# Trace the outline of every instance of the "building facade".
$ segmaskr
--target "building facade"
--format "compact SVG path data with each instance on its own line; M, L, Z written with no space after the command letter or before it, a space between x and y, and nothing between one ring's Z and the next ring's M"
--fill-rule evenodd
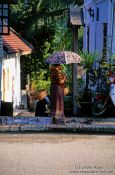
M83 8L84 14L84 38L83 45L84 49L88 51L89 53L94 52L95 52L99 53L100 57L103 57L110 58L112 54L115 54L115 0L84 0L84 4Z
M13 104L13 108L16 108L20 106L21 100L21 77L20 60L22 55L27 55L32 53L33 47L24 39L17 33L12 29L10 29L10 35L4 35L3 38L3 46L4 54L2 60L1 80L1 98L2 102L12 102Z

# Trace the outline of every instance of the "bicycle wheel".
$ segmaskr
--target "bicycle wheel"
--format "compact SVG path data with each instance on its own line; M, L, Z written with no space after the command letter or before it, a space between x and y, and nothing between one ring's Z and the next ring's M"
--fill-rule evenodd
M108 106L105 100L106 99L100 99L95 103L94 104L92 108L92 114L96 116L101 116L99 115L105 114L103 113L107 110Z

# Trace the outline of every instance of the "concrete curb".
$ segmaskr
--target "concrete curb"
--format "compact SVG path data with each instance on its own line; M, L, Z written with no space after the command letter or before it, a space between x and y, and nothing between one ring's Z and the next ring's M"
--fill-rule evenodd
M96 133L110 133L114 134L115 132L115 118L104 118L82 117L75 117L67 118L67 120L65 124L51 124L51 117L32 117L26 116L22 117L22 116L15 117L5 116L6 117L1 116L0 121L1 121L0 128L0 133L4 132L5 134L6 132L13 133L34 132L69 132L78 133L83 132L83 133L87 132L91 133L95 132Z
M92 124L88 125L84 124L85 125L76 124L76 126L70 125L72 126L62 125L57 125L51 124L49 125L44 125L40 126L34 125L10 125L0 126L0 133L5 133L9 132L10 133L15 133L32 132L64 132L68 133L66 132L79 133L86 133L84 132L93 133L93 132L100 133L110 133L115 134L115 125L90 125Z

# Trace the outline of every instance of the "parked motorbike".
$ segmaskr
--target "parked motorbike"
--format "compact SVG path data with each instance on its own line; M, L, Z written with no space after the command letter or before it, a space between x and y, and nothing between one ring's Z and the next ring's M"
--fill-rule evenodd
M96 116L99 116L103 114L107 111L108 107L113 106L115 107L115 75L111 74L109 77L110 85L110 90L108 94L106 95L102 95L98 96L92 108L92 114Z

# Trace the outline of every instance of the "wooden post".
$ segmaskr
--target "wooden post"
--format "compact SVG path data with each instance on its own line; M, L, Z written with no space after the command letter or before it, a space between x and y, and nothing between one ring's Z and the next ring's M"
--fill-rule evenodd
M72 83L73 89L72 87L73 91L72 93L73 107L73 115L76 115L77 113L77 71L78 67L77 63L73 64L72 65ZM72 32L73 38L72 39L73 51L76 52L77 52L78 46L78 26L73 26L72 28Z
M79 7L71 7L69 10L69 27L71 27L72 31L72 44L73 48L72 51L77 52L78 50L78 28L84 24L83 17L83 12L81 8ZM78 66L77 64L73 64L72 67L72 85L73 85L72 89L73 89L72 93L73 109L73 115L76 115L77 113L77 72Z

